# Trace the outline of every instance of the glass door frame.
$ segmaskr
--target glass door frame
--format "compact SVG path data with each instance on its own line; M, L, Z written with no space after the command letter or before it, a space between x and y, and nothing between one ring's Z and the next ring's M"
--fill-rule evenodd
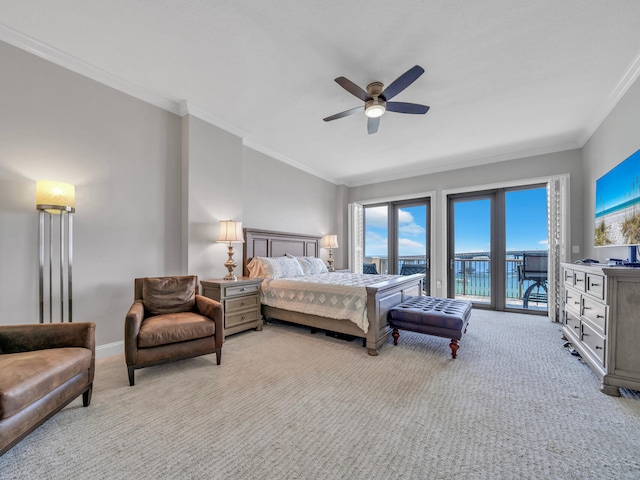
M469 201L487 199L491 200L490 213L491 218L490 235L490 299L488 303L473 303L473 307L493 310L543 315L547 315L547 311L540 311L517 308L507 307L506 288L506 276L504 260L506 256L506 193L514 191L539 188L543 187L548 188L545 183L532 183L518 186L494 188L480 191L454 193L446 195L447 203L447 247L448 271L447 294L448 298L455 298L455 240L454 229L455 223L454 206L455 200Z
M490 295L488 303L481 303L473 302L473 307L494 310L499 309L499 301L495 293L502 283L504 287L504 279L501 280L496 268L497 253L501 245L504 252L504 240L500 241L498 233L498 228L500 224L504 225L504 214L502 219L498 218L499 204L498 189L452 194L447 195L447 264L448 271L447 294L448 298L455 298L455 282L456 278L455 271L455 221L454 206L456 201L489 200L490 230L489 267Z
M432 264L431 260L432 236L432 221L431 200L431 196L421 197L415 198L363 204L362 206L365 212L367 208L383 207L387 206L387 252L388 274L399 274L398 269L398 235L399 233L398 210L407 207L424 205L426 207L425 218L425 261L427 265L426 269L424 291L429 294L432 274L431 270ZM363 212L363 244L362 255L364 261L366 248L366 213Z

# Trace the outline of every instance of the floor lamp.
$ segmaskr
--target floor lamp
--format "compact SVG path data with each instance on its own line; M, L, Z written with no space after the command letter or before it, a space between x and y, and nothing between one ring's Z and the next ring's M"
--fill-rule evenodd
M73 244L72 229L73 224L72 220L75 209L75 186L66 183L46 181L37 181L36 186L36 207L39 213L39 323L45 323L45 301L48 305L48 317L49 323L53 322L54 259L57 254L58 260L56 269L59 276L60 308L60 322L64 322L65 315L65 297L67 305L67 321L72 323L72 248ZM56 222L58 226L54 225L53 217L57 217ZM54 238L57 229L58 239ZM44 278L48 272L48 279Z

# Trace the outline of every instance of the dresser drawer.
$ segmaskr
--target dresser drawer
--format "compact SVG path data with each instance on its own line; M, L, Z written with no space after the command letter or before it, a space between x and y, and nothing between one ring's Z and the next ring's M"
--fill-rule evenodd
M592 353L600 360L601 364L605 365L604 364L604 356L605 340L603 336L598 333L587 324L583 322L582 325L582 342L589 350Z
M600 329L604 335L606 332L606 306L583 295L582 300L582 315Z
M564 275L564 283L570 286L573 286L574 282L574 271L570 269L566 268L563 269Z
M586 274L585 272L575 271L574 274L574 287L579 290L583 292L586 291Z
M225 302L225 311L229 314L240 310L244 310L252 307L256 308L259 303L259 295L254 295L243 296L238 298L230 299Z
M586 276L585 291L600 299L604 299L604 278L602 275L587 273Z
M566 309L565 314L565 321L566 325L574 335L578 338L580 338L581 330L580 332L581 324L580 318L570 311Z
M565 291L565 304L567 308L572 310L578 315L580 315L581 303L581 294L576 291L572 289L566 288Z
M247 295L253 293L258 293L260 289L260 285L252 284L254 285L246 285L230 286L226 287L225 296L228 297L243 295Z
M230 313L225 314L225 329L229 329L233 327L247 323L253 322L257 321L260 317L260 313L258 307L253 309L239 312L235 313Z

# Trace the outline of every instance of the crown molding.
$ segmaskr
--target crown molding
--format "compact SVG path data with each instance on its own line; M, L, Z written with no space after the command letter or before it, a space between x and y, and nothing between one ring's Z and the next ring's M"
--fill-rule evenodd
M640 51L629 66L620 80L616 85L611 93L584 129L578 139L581 147L583 147L620 101L625 94L638 78L640 75Z
M0 23L0 40L74 72L157 107L175 114L180 114L180 108L177 102L152 92L133 83L59 50Z
M380 172L379 176L367 178L363 178L356 182L352 182L345 178L342 183L348 187L355 187L417 177L432 174L497 163L505 161L531 157L581 148L581 145L573 141L569 141L560 144L550 145L518 150L501 154L491 155L469 159L469 154L463 154L453 157L448 157L442 160L438 163L422 169L416 169L411 172L406 172L394 174L387 172Z
M250 148L266 155L312 175L337 185L341 184L336 179L325 174L314 170L291 159L260 144L254 142L250 139L245 137L243 140L243 145L248 148Z
M186 100L184 100L179 103L179 111L181 116L190 115L198 118L208 123L218 127L235 135L241 138L247 137L248 133L244 130L211 114L207 111L194 105Z

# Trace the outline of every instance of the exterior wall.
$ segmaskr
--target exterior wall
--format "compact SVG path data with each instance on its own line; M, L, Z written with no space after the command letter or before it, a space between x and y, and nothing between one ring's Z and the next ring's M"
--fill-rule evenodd
M571 245L582 245L582 170L580 149L555 153L513 160L487 165L436 173L399 180L351 188L349 192L349 202L365 202L380 199L390 199L414 194L418 196L427 192L433 192L431 210L435 220L434 227L436 234L432 237L435 243L435 254L432 258L432 271L437 273L432 291L436 295L446 296L446 282L441 273L445 271L446 257L446 247L442 233L446 228L446 200L443 192L454 189L472 189L504 183L520 181L524 179L536 179L562 174L570 174L571 212ZM439 280L441 287L436 286Z

